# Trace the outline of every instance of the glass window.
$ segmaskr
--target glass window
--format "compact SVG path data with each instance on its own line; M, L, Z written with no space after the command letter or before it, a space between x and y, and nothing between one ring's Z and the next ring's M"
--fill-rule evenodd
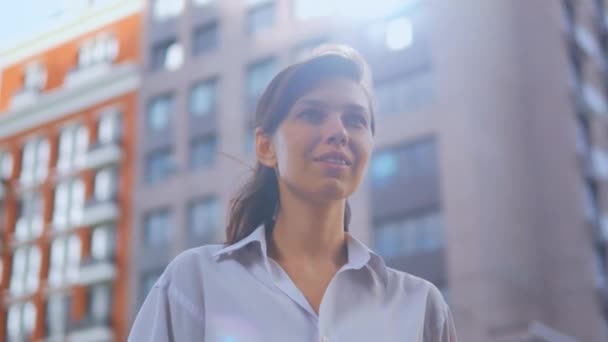
M91 256L96 260L107 260L111 258L114 252L115 243L114 242L114 235L113 230L109 227L102 226L94 229L91 238Z
M272 79L276 69L276 62L273 58L269 58L248 67L247 73L246 90L247 101L249 105L254 105Z
M379 116L388 115L394 115L419 110L431 102L433 89L432 80L432 74L429 69L422 69L413 73L394 79L383 81L378 81L375 91L377 112Z
M62 130L59 137L57 168L61 172L65 172L69 171L76 166L82 165L85 157L88 146L88 130L85 126L79 125L72 125Z
M216 234L219 227L219 205L217 199L213 197L195 201L191 203L188 209L188 225L190 233L192 236L203 239L210 242L215 242L217 234Z
M26 186L33 184L35 182L40 182L44 180L48 173L49 161L50 145L46 139L31 139L25 143L23 150L20 180L21 183Z
M101 202L108 201L114 198L117 192L118 188L117 172L115 168L105 168L97 171L95 177L94 190L94 194L95 200Z
M78 235L73 234L69 236L62 236L54 239L51 245L51 256L50 260L48 281L50 286L54 287L61 286L76 280L81 259L81 241Z
M73 130L70 128L64 130L60 133L59 140L59 146L58 167L61 169L67 169L69 165L64 165L69 163L73 153L74 145L74 139Z
M418 174L428 174L436 170L436 158L435 145L433 140L427 140L414 143L408 146L408 148L404 150L405 155L404 158L409 169L416 172Z
M83 215L83 210L85 202L85 186L82 180L78 179L73 181L72 182L71 187L70 210L70 222L75 225L79 224L81 222Z
M24 277L27 270L27 263L28 251L26 247L17 248L13 255L11 272L10 287L10 291L12 295L18 296L25 293Z
M85 198L85 185L81 179L76 179L71 181L66 181L58 184L55 190L54 206L53 213L53 228L59 230L69 228L70 225L78 225L81 221L83 217L83 213Z
M153 211L147 214L144 219L144 227L145 243L149 246L161 246L167 243L169 239L169 230L170 232L172 221L172 215L168 209L162 209Z
M60 293L50 295L46 307L46 317L47 337L54 337L58 339L63 337L66 335L68 326L70 310L70 299L68 295Z
M249 34L253 34L263 29L269 28L273 26L275 21L275 2L266 2L262 4L254 7L249 10L247 16L247 26Z
M195 29L193 36L193 55L199 55L211 51L217 48L219 41L219 26L217 22L212 22L199 27Z
M371 166L371 173L372 181L373 185L377 186L381 186L389 183L393 177L398 173L399 164L397 154L391 151L384 151L378 153L372 157Z
M54 227L61 228L66 226L68 222L68 217L70 192L69 193L70 186L70 182L63 182L58 184L55 190L53 218Z
M18 209L18 216L15 228L15 238L19 241L24 241L39 237L42 232L43 226L43 222L42 218L43 212L43 199L40 193L36 192L28 192L23 195L19 202Z
M161 21L178 16L181 14L184 8L184 0L155 0L153 9L155 18L160 21Z
M203 167L208 167L213 165L215 159L216 149L217 143L215 134L211 136L196 138L191 142L190 151L190 165L192 169L197 169Z
M17 341L30 340L31 337L34 330L37 316L36 307L32 302L26 302L25 304L21 303L17 303L13 304L9 307L7 321L7 336L9 341Z
M190 97L190 111L192 115L197 116L206 116L211 114L215 111L217 91L216 92L217 82L215 79L200 82L193 86Z
M183 63L184 59L184 54L182 45L174 39L173 39L159 43L153 46L151 56L150 67L152 71L164 69L172 71L179 69Z
M379 254L386 258L397 256L401 247L401 242L399 238L399 226L392 222L386 222L377 227L374 232L375 236L375 247Z
M109 319L112 305L112 301L111 284L100 284L94 286L90 288L89 301L89 311L90 315L94 322L105 323Z
M98 142L101 144L110 144L116 142L120 136L120 114L115 111L110 111L101 115L98 122Z
M40 248L36 245L34 245L29 248L28 265L26 276L26 289L27 293L33 293L37 291L39 285L41 262L41 253Z
M39 141L37 146L35 180L39 182L43 181L46 177L48 173L50 153L50 145L48 140L44 139Z
M11 274L10 291L12 295L17 296L34 293L38 289L39 283L41 260L41 255L40 248L36 245L32 245L18 248L13 255L13 266L11 270Z
M146 161L146 181L150 184L156 184L165 180L169 178L174 172L175 165L174 163L172 151L170 148L167 148L152 152L147 156Z
M147 115L147 121L149 131L157 132L166 129L169 125L173 110L173 95L162 95L152 99L148 106Z
M11 153L7 152L3 152L1 153L0 154L0 179L8 179L12 176L13 170L13 158Z
M20 180L22 184L27 185L32 183L34 179L33 175L36 158L36 140L30 140L26 142L23 148L21 166L21 171Z
M443 227L440 212L436 211L431 211L422 214L410 215L395 219L388 220L378 225L374 230L374 235L375 247L380 255L388 258L398 256L415 254L416 253L435 250L442 247L444 243Z
M397 181L401 182L406 181L416 181L417 178L434 174L437 170L436 150L435 139L426 138L415 142L390 148L376 152L373 156L371 162L371 179L373 187L385 187L395 185Z

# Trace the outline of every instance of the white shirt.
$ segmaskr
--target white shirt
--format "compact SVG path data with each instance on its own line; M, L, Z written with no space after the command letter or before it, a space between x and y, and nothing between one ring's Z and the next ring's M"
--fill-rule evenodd
M260 226L246 238L232 245L210 245L187 250L176 257L168 266L148 295L136 317L128 341L195 341L218 342L298 341L345 342L361 341L456 342L456 336L452 316L439 290L429 282L409 274L386 267L381 257L371 251L357 239L347 234L348 261L336 274L326 289L317 315L303 295L280 266L267 255L264 226Z

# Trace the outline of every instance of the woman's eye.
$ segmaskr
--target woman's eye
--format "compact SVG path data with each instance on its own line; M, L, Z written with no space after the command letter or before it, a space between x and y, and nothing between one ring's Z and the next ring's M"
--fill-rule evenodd
M347 118L347 122L350 126L363 128L367 127L367 121L363 116L356 114L358 115L349 115Z
M323 118L323 113L318 110L309 109L309 110L302 111L299 116L300 117L308 121L313 122L318 122L322 120Z

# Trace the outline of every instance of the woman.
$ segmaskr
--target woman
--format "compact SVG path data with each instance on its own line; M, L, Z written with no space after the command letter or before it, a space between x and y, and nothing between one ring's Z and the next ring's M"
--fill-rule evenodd
M334 47L305 61L288 67L273 78L257 107L255 141L257 164L253 177L233 201L230 209L226 244L200 247L186 251L173 260L148 295L134 323L129 340L134 341L235 341L456 341L453 322L449 309L436 287L420 278L386 267L382 259L348 233L350 214L347 198L355 191L362 181L373 147L374 120L368 69L358 54L351 49Z

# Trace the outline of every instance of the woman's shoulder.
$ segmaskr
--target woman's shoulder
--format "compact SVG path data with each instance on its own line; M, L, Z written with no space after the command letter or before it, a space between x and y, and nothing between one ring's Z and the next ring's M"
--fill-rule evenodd
M175 256L167 266L159 279L159 285L166 287L175 283L179 283L195 281L202 281L204 270L209 269L214 264L214 254L225 246L221 244L212 244L188 249Z
M411 299L413 298L417 301L425 304L425 310L432 321L437 321L441 322L445 317L449 310L448 306L441 292L436 285L425 279L406 272L387 267L387 271L388 289L396 295Z

